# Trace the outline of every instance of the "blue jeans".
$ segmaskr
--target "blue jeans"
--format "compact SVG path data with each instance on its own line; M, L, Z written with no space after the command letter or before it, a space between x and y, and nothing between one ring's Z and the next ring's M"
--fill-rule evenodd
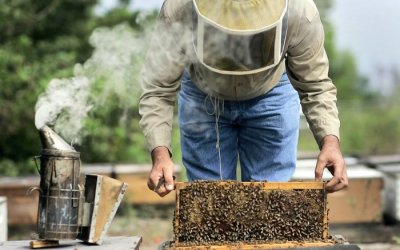
M278 85L268 92L258 97L243 101L227 101L217 100L201 92L192 82L189 75L185 72L181 81L181 89L179 95L179 123L181 135L181 146L183 163L187 171L188 181L199 180L215 180L219 179L230 180L236 180L237 161L240 160L241 181L288 181L292 176L295 168L299 126L300 107L298 95L290 83L285 72Z

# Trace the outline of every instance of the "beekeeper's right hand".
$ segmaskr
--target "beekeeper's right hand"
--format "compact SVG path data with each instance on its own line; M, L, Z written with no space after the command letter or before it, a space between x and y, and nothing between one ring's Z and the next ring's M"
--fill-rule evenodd
M153 150L151 154L153 163L149 178L147 184L149 189L155 192L162 197L166 195L174 189L174 179L173 175L174 169L174 164L171 159L169 151L167 147L158 147Z

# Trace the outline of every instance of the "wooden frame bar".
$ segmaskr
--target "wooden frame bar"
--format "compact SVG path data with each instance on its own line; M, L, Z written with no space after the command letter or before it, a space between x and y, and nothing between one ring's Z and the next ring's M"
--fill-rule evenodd
M325 183L323 182L241 182L242 185L262 185L264 189L273 190L283 190L302 189L324 189L325 187ZM175 186L175 188L177 191L181 189L185 189L191 183L185 182L177 182ZM229 182L224 182L220 181L218 185L225 185Z
M235 244L220 245L188 246L176 246L173 242L167 250L194 250L192 249L199 250L235 250L240 249L240 250L269 249L283 249L299 247L323 247L332 246L336 244L334 241L329 241L325 242L290 242L280 243L258 244L241 244L243 243Z

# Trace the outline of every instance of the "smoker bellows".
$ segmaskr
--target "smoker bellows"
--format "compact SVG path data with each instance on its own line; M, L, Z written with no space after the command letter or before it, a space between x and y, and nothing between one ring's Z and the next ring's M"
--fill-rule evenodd
M40 192L38 209L38 223L37 228L39 240L49 240L54 241L68 239L80 239L86 242L91 243L101 244L108 228L123 197L127 184L108 177L97 175L85 175L85 185L80 184L80 153L78 152L47 126L43 126L39 131L42 144L42 151L40 156L35 157L40 159L40 187L32 187L30 191L37 190Z

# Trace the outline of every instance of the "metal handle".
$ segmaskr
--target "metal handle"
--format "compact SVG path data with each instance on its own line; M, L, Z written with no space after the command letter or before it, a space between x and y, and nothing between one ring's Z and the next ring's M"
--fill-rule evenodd
M40 194L43 194L43 192L41 188L37 187L31 187L27 190L26 195L31 195L32 192L36 190L39 191Z

